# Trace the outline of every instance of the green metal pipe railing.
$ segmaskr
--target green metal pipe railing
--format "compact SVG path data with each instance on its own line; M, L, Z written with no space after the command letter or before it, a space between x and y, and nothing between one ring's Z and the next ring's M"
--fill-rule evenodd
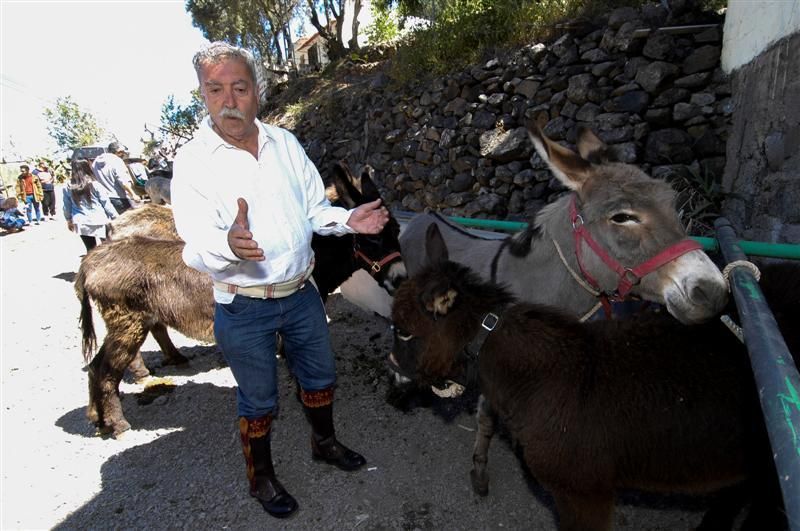
M800 261L800 245L739 240L737 244L744 254L752 256L795 259ZM461 217L447 217L453 222L467 227L508 232L516 232L524 229L528 223L485 219L476 219ZM718 240L710 237L696 237L691 237L700 243L705 251L716 252L720 251Z
M744 267L735 267L730 270L729 280L741 323L761 406L771 445L790 530L795 531L800 530L800 376L770 308L753 273ZM735 232L726 218L718 218L715 222L715 228L725 262L729 263L748 260L744 249L737 245Z

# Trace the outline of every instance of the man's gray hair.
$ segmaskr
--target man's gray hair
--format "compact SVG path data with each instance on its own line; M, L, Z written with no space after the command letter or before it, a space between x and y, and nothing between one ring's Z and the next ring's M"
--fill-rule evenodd
M260 85L259 81L258 70L254 56L251 52L243 48L238 47L222 41L215 41L204 47L194 55L193 64L199 80L202 66L209 64L216 64L224 60L232 58L237 58L243 60L246 64L253 80L257 87Z

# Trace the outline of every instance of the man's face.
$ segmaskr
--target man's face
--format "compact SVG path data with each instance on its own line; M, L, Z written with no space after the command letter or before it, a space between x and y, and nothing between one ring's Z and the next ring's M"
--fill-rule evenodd
M27 167L21 167L20 169L22 174L24 175L28 175L29 173L29 168Z
M246 63L242 60L231 58L212 64L207 64L201 67L200 76L200 88L211 118L223 138L228 141L233 140L241 141L255 131L254 123L258 107L258 94Z

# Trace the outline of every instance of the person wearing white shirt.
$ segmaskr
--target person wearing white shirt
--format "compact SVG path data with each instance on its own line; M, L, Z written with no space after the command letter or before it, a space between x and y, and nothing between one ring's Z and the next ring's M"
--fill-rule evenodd
M282 334L288 364L299 384L302 403L311 427L312 459L354 471L366 463L364 457L341 444L335 436L332 407L336 374L324 308L315 286L308 280L313 268L312 233L341 235L354 232L378 234L388 220L388 213L379 200L348 210L329 205L321 178L295 137L288 131L261 123L256 118L259 95L254 58L248 51L216 41L198 52L193 60L208 115L193 139L180 149L173 162L172 205L178 233L185 242L183 257L188 266L209 274L213 281L215 305L214 334L237 382L237 411L251 494L271 516L283 518L293 515L299 505L276 478L271 455L270 431L278 400L277 385L276 333Z

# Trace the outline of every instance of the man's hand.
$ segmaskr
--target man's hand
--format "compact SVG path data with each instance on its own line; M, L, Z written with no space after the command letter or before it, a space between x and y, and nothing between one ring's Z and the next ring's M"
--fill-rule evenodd
M242 197L237 200L238 206L238 212L233 224L228 232L227 239L230 248L236 256L244 260L257 261L262 261L265 259L263 250L259 248L257 242L253 240L253 234L249 231L248 212L248 204Z
M361 205L353 210L346 224L360 234L379 234L389 219L389 214L387 209L381 205L381 198L374 201Z
M73 222L71 221L73 220L67 220L67 226L69 231L73 232L75 227Z

